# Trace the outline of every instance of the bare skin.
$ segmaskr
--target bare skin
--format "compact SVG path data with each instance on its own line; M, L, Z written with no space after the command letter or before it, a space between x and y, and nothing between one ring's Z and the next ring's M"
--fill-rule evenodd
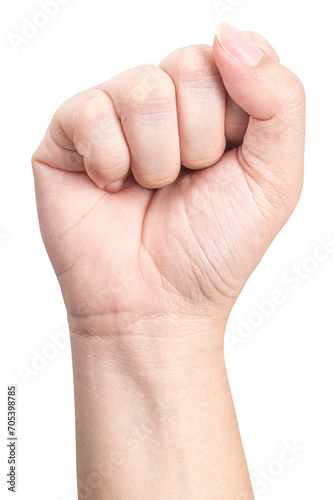
M226 374L223 352L223 336L228 316L242 288L270 244L290 216L301 193L303 169L305 101L303 85L295 75L280 64L274 50L262 36L249 32L242 34L227 25L221 25L213 46L188 46L167 56L158 67L142 66L123 73L66 101L57 111L42 142L32 158L38 209L43 239L60 284L67 310L71 334L75 387L79 500L136 499L195 499L252 500L253 495Z

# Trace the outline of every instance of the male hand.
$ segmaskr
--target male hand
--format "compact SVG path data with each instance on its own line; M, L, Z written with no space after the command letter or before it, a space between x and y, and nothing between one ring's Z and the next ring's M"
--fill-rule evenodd
M241 289L273 239L293 211L301 192L303 163L305 99L302 85L296 76L279 63L276 53L264 38L254 33L241 34L228 25L222 25L213 47L201 45L182 48L166 57L159 66L140 66L118 75L107 82L74 96L58 109L41 144L33 156L39 218L44 241L60 283L70 320L76 323L104 317L116 328L123 328L138 319L203 318L219 322L227 316Z

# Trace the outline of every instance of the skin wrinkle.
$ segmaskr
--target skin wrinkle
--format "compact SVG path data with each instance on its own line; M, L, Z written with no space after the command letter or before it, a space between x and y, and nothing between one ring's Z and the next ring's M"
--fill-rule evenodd
M103 93L111 102L112 106L120 124L121 124L121 117L120 117L112 99L111 95L102 88L102 86L98 86L100 87L97 87L97 90ZM129 146L125 135L124 134L124 139L125 139L128 151L129 157L129 161L131 166L132 161L131 160L131 154Z
M109 194L108 193L104 193L96 202L80 219L77 223L63 234L60 238L61 238L67 235L71 232L89 216L98 205L104 197L109 196Z
M161 278L161 282L163 283L163 280L167 282L173 289L177 291L177 296L181 295L180 291L169 281L158 267L155 260L149 251L144 242L144 222L146 218L147 211L149 207L148 207L144 218L143 221L141 237L141 241L138 256L138 268L141 269L139 261L140 256L142 253L142 248L146 254L150 259L158 272L159 273ZM150 288L148 283L147 282L148 288ZM142 273L140 270L141 275L142 277ZM141 254L140 252L141 249Z
M193 257L187 252L185 247L182 242L179 238L179 243L191 264L191 269L195 279L192 279L189 277L193 284L196 289L199 287L199 289L203 296L209 300L212 300L212 298L207 296L205 292L200 283L201 279L200 281L199 275L200 273L199 264L195 263L195 261ZM199 273L195 272L195 268L199 268Z
M267 201L268 205L272 207L272 211L274 211L274 207L271 202L266 195L265 191L261 190L260 191L259 180L254 177L251 173L251 166L246 159L244 154L241 148L237 148L237 152L238 160L243 169L245 174L244 177L249 187L249 191L254 201L254 206L256 206L261 215L265 220L269 229L271 229L271 221L269 221L269 213L267 217L262 209L262 202L258 202L255 197L255 190L251 189L249 182L248 177L252 180L259 189L258 190ZM276 193L276 197L279 201L279 205L280 204L284 205L285 209L289 210L288 206L280 196ZM269 183L270 187L275 190L274 184ZM263 181L266 183L269 181Z
M201 250L202 254L206 259L209 264L215 272L218 277L219 275L218 271L216 267L209 259L207 255L205 255L205 252L196 234L190 221L190 217L188 211L188 207L189 206L185 205L185 211L187 219L188 225L191 231ZM227 295L224 290L223 295L227 298L233 298ZM225 283L229 289L230 289L230 286L226 283ZM221 290L216 290L221 293L222 293Z
M219 222L218 223L218 218L216 215L215 209L213 204L211 203L212 212L213 212L215 216L216 224L220 227L221 233L222 235L222 228ZM236 261L232 252L229 250L231 258L233 262L234 268L237 268ZM230 274L232 274L232 270L231 265L227 264L229 263L224 263L224 266L226 266ZM216 248L217 251L218 249L218 247L216 243L214 242L211 243L214 244ZM225 244L228 248L228 242L229 241L225 240ZM230 290L231 289L230 285L227 284ZM235 297L230 296L230 298L235 299Z
M77 238L75 253L73 259L72 263L68 269L58 274L57 275L58 280L59 280L64 276L70 272L74 267L75 266L75 262L77 254L79 242L79 239Z
M51 127L52 126L49 126L45 134L44 139L44 143L49 152L50 156L52 154L47 140L48 135L57 147L58 147L66 153L68 152L77 153L76 150L68 147L68 148L61 146L56 142L52 134ZM64 134L65 137L65 134L61 126L60 127L61 132ZM42 163L44 162L39 162Z
M75 159L75 161L71 160L71 165L73 165L73 163L80 163L83 165L82 166L81 170L76 171L79 172L84 172L84 170L83 157L76 152L78 151L67 149L59 145L53 138L50 129L48 129L51 139L57 147L64 151L66 153L72 153L71 159L73 156ZM50 157L52 157L52 153L50 149L50 147L45 137L44 142L44 144L46 147L49 153ZM49 167L50 165L36 159L35 158L35 162ZM61 170L59 167L55 166L52 167L59 170Z

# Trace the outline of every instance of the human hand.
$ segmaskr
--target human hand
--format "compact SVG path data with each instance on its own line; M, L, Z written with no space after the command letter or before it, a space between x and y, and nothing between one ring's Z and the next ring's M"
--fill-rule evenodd
M144 66L124 72L105 83L75 96L59 107L42 142L32 159L42 236L57 275L67 308L72 341L76 412L78 487L79 499L197 498L254 500L228 384L223 356L223 328L237 296L269 245L293 211L302 189L305 107L304 90L298 78L279 63L275 51L262 36L247 31L248 37L223 24L212 48L208 46L185 47L167 56L158 67Z
M60 283L70 319L75 323L105 317L118 329L138 319L203 318L220 323L228 314L241 289L273 239L293 211L301 192L304 142L304 90L298 78L279 63L275 52L262 36L249 32L236 41L234 28L222 25L220 35L225 48L215 39L213 48L206 46L185 47L167 56L158 67L143 66L124 72L103 84L74 96L58 109L42 142L33 157L39 218L44 241Z

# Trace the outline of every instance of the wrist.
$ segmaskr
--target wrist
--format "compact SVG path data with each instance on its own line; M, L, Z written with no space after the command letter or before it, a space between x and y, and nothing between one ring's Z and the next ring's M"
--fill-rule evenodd
M171 318L169 315L168 319L156 318L139 318L134 321L119 320L115 323L114 318L102 318L90 317L77 319L69 318L73 359L84 357L88 360L84 366L84 370L93 370L98 378L110 374L122 376L127 380L132 380L137 389L153 397L154 391L158 393L178 390L181 391L183 382L187 391L186 380L202 373L203 381L206 374L214 364L220 364L223 359L223 340L225 326L223 322L218 323L202 318Z
M216 458L216 476L218 476L220 451L219 428L225 412L233 411L229 404L223 408L223 404L227 381L222 351L223 332L212 329L203 330L204 324L196 323L195 332L184 322L168 322L168 327L161 321L155 323L136 322L136 329L109 330L106 336L101 333L106 324L96 324L94 333L83 330L83 323L71 330L76 410L79 499L102 500L112 497L122 499L141 498L165 500L164 489L158 490L159 478L167 484L173 498L196 498L196 477L199 473L208 479L211 474L209 463L202 465L201 460L208 452L213 463ZM183 476L189 476L190 484L184 497L179 496L179 486L177 478L181 469ZM130 476L133 484L133 492L130 485L123 487ZM192 463L191 456L198 456L198 460Z
M94 332L90 329L92 322L70 322L73 359L77 430L79 499L102 500L112 497L121 499L152 498L220 498L222 491L228 491L228 484L221 476L225 459L230 464L238 462L243 453L242 449L228 448L233 434L238 438L238 428L228 423L235 420L234 411L230 396L223 354L223 330L205 320L151 321L141 320L121 329L112 327L104 319L94 322ZM186 478L186 486L182 485L181 477ZM227 425L227 435L220 431ZM160 479L164 484L159 491ZM244 462L243 469L246 477L246 466ZM130 476L133 486L127 481Z

